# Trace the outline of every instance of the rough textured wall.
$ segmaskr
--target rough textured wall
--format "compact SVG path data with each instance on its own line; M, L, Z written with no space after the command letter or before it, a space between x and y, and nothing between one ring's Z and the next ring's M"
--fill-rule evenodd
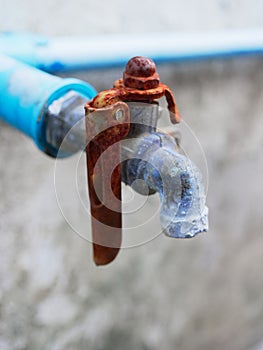
M4 124L0 123L0 283L1 312L0 329L0 349L97 350L125 349L130 350L170 349L187 350L262 350L263 326L263 229L262 207L263 137L262 111L263 107L263 58L247 58L234 60L163 66L158 69L161 76L174 90L183 116L201 142L207 158L209 173L208 204L210 208L210 232L192 240L174 240L161 236L150 243L136 248L123 250L113 264L104 268L95 268L91 258L91 245L74 234L63 218L57 204L54 187L54 161L38 151L30 140ZM256 26L262 24L262 6L259 1L190 1L134 2L111 1L106 14L101 15L102 6L109 6L107 2L76 1L71 3L50 0L43 3L30 0L8 2L1 0L0 30L27 30L50 34L74 34L114 32L151 31L153 17L156 30L170 30L211 29ZM114 79L119 77L119 71L115 69L78 75L86 79L99 89L108 88ZM77 212L78 204L70 195L67 186L73 160L63 160L64 171L61 179L70 211Z

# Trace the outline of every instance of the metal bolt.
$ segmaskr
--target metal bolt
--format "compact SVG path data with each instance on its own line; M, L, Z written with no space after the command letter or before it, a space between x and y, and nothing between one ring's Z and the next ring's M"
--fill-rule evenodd
M125 71L123 75L123 81L125 86L129 88L139 89L140 90L144 90L153 89L158 87L160 81L159 76L156 71L156 67L154 61L149 58L140 56L136 56L129 60L126 66Z

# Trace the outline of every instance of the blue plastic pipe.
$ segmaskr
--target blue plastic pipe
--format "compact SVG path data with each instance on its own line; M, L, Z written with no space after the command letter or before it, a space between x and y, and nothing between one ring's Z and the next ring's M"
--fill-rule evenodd
M46 73L8 57L0 54L0 118L14 127L18 129L33 139L39 148L43 151L47 151L47 145L45 140L44 119L45 113L48 107L53 101L58 99L70 91L75 91L88 100L96 95L96 90L90 85L82 81L75 79L63 79Z
M110 67L118 65L124 65L131 57L139 55L151 57L157 62L171 62L169 61L181 62L213 58L263 54L263 28L247 30L228 30L222 31L190 32L185 33L181 32L125 34L120 34L83 37L57 37L47 38L39 35L15 33L0 33L0 52L4 53L45 71L53 73L63 71Z

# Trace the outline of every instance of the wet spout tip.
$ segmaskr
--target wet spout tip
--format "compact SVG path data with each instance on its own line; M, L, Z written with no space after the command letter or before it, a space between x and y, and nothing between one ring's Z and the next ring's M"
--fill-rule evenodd
M175 238L192 238L196 236L198 234L202 232L207 232L208 230L208 209L209 208L205 207L201 215L197 218L190 221L191 220L180 220L176 221L176 220L172 221L169 225L164 228L163 231L167 236Z

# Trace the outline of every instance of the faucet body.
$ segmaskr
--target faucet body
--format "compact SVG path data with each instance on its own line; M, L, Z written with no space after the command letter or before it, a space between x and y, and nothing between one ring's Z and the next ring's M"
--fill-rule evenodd
M160 221L164 232L170 237L185 238L194 237L197 233L208 230L208 210L205 204L205 193L202 184L200 172L190 160L178 152L178 145L171 136L157 130L157 123L159 116L159 109L157 100L165 95L171 123L175 124L180 122L180 114L173 93L169 87L161 82L153 61L146 57L136 56L128 61L122 78L115 82L112 89L101 92L86 104L86 150L90 201L91 203L94 262L99 265L110 263L116 256L121 243L122 227L121 200L121 181L131 186L140 193L147 195L159 192L161 201ZM104 158L105 150L107 154Z

